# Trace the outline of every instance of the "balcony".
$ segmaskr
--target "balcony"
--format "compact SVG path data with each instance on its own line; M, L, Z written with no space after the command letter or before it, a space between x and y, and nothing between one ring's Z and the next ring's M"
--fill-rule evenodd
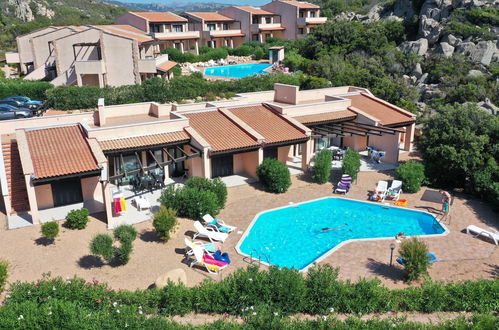
M153 38L157 39L166 40L172 40L193 39L201 37L199 31L186 31L184 32L172 32L154 33L152 34Z
M274 23L270 24L251 24L250 27L250 31L253 33L257 33L261 31L269 31L284 30L284 29L281 24L282 23Z
M20 63L20 60L19 53L15 52L6 52L5 55L6 62L9 64L15 64Z
M209 38L213 38L225 36L232 36L232 35L236 36L240 36L242 33L241 29L231 29L227 30L219 30L203 31L203 37L207 39Z
M140 73L156 73L156 59L154 58L149 58L145 59L139 59L138 62L138 69Z
M300 26L304 26L310 24L325 24L327 21L327 17L298 17L297 21L297 25Z
M105 64L103 60L88 60L84 61L78 60L75 63L75 70L77 74L102 74L106 73L106 69Z

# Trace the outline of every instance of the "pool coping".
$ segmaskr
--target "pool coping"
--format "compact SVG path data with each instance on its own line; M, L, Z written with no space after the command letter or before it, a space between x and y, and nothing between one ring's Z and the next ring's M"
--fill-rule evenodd
M205 74L205 70L211 68L234 66L242 65L255 64L267 64L265 63L241 63L239 64L235 64L216 66L204 67L203 72L202 70L203 77L211 78L224 79L241 79L247 77L256 76L254 75L268 74L273 73L270 71L266 71L273 65L269 64L268 63L268 67L264 69L265 73L254 73L254 74L243 77L234 77L220 76Z
M291 207L316 201L327 199L338 199L361 202L364 203L396 208L413 211L430 215L441 225L445 232L438 234L418 235L412 236L406 236L409 237L421 237L423 238L447 236L451 231L442 223L438 220L434 214L424 211L394 205L390 205L386 203L382 204L378 202L353 199L335 196L327 196L325 197L318 198L297 203L291 202L287 205L262 211L256 214L234 248L238 254L252 259L262 264L269 266L273 266L272 264L252 256L241 251L240 247L248 235L254 224L261 214L268 212ZM322 261L344 245L354 242L363 241L371 241L394 240L394 237L379 237L377 238L371 238L351 239L343 241L308 264L303 268L298 271L303 272L307 272L309 268Z

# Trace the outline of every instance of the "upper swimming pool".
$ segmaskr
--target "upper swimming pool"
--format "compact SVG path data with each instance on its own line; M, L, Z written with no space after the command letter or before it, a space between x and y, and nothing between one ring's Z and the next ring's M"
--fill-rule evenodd
M350 240L370 239L392 239L400 232L404 232L406 236L421 236L446 234L447 230L429 213L369 202L364 202L334 197L329 197L262 212L257 215L239 242L236 248L240 254L250 256L280 267L296 268L303 271L314 262L319 261ZM322 228L336 228L336 230L322 231Z
M221 66L211 67L205 68L204 73L205 75L210 76L226 77L235 78L241 78L252 75L257 74L267 74L270 72L263 71L272 65L266 64L241 64L239 65L235 65Z

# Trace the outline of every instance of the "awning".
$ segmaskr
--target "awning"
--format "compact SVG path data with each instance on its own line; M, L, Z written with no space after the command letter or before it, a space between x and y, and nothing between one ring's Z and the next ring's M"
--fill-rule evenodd
M283 27L263 27L258 29L261 31L282 31L286 29Z

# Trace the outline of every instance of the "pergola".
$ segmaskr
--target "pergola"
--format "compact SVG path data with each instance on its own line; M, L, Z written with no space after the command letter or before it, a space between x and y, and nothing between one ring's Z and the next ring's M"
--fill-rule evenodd
M397 129L381 126L377 126L350 121L343 122L338 122L322 123L312 124L306 125L312 129L312 138L319 138L333 135L342 137L345 136L369 136L373 135L380 136L388 134L393 135L397 133L402 133L403 131Z

